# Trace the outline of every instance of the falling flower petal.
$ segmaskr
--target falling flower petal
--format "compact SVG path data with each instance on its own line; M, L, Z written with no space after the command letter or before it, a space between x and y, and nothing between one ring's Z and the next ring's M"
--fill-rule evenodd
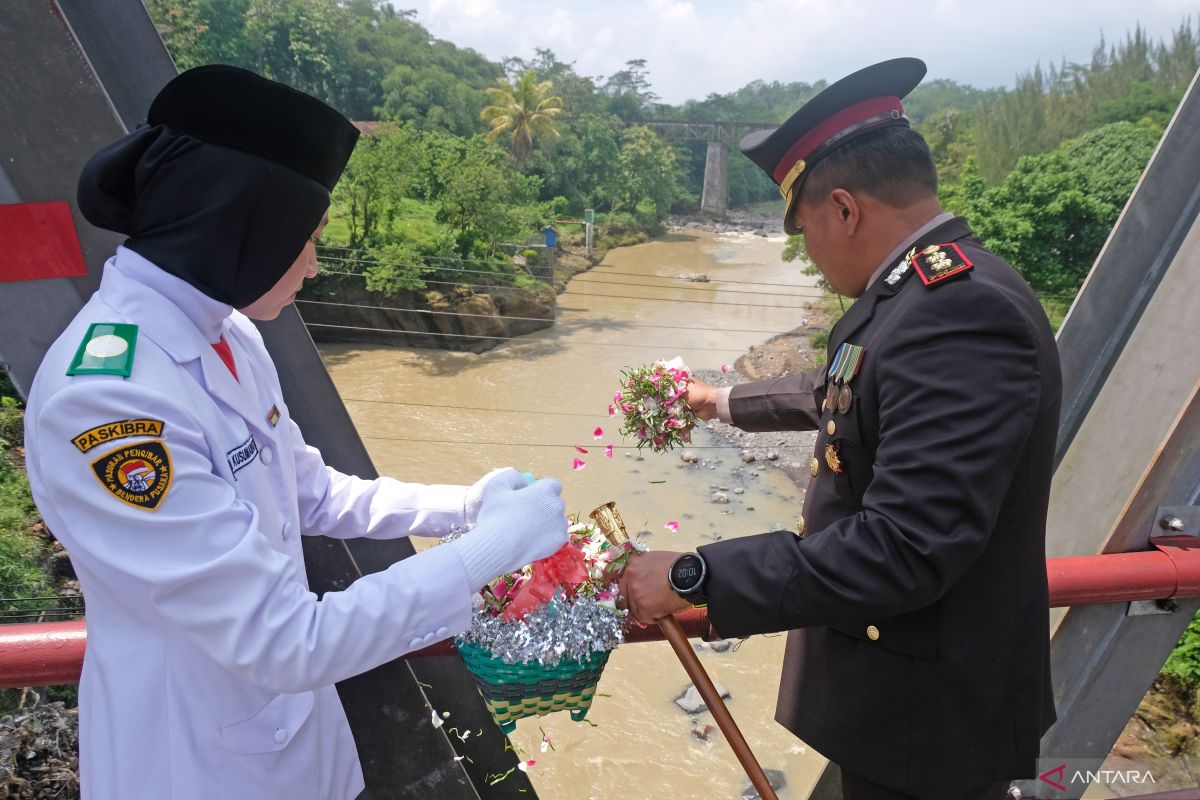
M604 452L605 458L609 459L613 458L613 449L614 449L613 445L607 445Z
M720 368L722 372L723 373L727 373L731 367L727 364L722 364Z
M541 742L540 751L544 753L548 751L549 747L549 741L545 739Z
M611 417L615 416L615 409L613 404L609 404L608 407L608 415Z
M672 532L677 532L679 528L679 523L676 521L670 521L664 524L664 528Z
M575 445L574 448L576 451L582 454L586 454L588 453L587 449L584 448L578 445Z
M439 716L438 712L433 709L432 714L431 723L435 729L443 727L444 722L443 718Z
M527 761L519 762L517 766L518 769L523 772L527 772L530 767L534 766L537 762L534 760L529 760Z
M594 439L599 440L603 437L603 431L602 427L597 426L593 431L593 435Z
M582 460L578 458L573 458L572 469L576 471L582 470L586 467L586 463Z

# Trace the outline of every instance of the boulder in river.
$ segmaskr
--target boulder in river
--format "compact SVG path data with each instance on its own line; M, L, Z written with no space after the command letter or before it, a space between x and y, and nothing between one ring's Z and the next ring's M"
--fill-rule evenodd
M681 695L675 699L675 703L688 714L699 714L707 708L699 692L693 684L689 683ZM718 681L714 681L714 685L720 697L726 700L731 699L731 693Z

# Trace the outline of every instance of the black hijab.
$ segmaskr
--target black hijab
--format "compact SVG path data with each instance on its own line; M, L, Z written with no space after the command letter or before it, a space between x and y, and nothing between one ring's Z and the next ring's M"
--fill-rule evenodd
M312 97L234 67L214 66L191 69L170 82L153 101L147 123L97 153L82 170L78 191L79 209L92 224L127 235L126 246L217 300L241 309L263 296L291 266L328 208L330 193L351 153L359 132L340 114Z

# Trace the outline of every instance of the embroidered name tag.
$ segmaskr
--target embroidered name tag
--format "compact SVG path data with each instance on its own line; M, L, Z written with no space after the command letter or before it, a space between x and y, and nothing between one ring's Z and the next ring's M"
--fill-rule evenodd
M164 424L161 420L143 419L130 419L107 423L90 429L83 432L72 439L72 443L82 453L86 453L97 446L112 441L120 439L140 436L153 437L162 437Z
M228 464L235 479L237 473L258 458L259 452L257 443L252 433L245 442L227 452Z

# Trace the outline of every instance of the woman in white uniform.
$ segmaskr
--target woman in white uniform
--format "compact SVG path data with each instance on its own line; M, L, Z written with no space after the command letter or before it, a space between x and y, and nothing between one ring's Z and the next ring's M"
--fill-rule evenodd
M304 279L316 275L314 241L326 219L330 193L352 151L358 131L334 110L308 96L235 67L202 67L179 75L156 97L145 124L94 156L81 175L78 205L90 222L130 237L105 266L100 288L48 352L29 395L26 446L33 495L49 527L70 553L87 601L89 640L80 686L80 753L83 796L92 800L255 798L350 800L361 793L364 779L334 683L466 629L473 593L494 576L552 553L566 541L561 488L553 479L527 484L514 469L493 471L469 487L362 480L328 468L289 416L275 369L250 319L272 319L294 298ZM434 547L318 599L308 588L299 536L368 537L441 536L457 526L472 530L448 545Z

